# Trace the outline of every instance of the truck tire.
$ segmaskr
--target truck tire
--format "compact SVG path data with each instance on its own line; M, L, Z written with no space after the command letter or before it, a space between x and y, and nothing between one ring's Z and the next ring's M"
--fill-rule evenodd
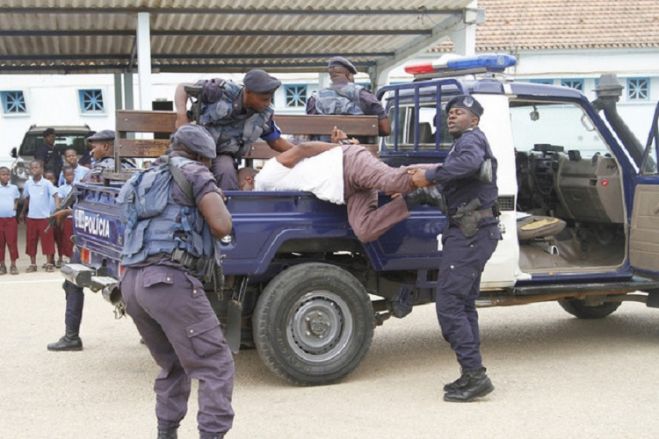
M295 384L304 385L316 385L334 382L344 377L357 367L371 345L375 323L371 301L364 287L353 275L341 268L325 263L304 263L286 269L270 281L259 298L253 317L254 339L258 353L265 365L275 374Z
M621 302L607 302L594 306L590 306L586 305L585 301L576 299L571 299L569 300L560 300L559 305L570 314L580 319L601 319L615 312L621 304Z

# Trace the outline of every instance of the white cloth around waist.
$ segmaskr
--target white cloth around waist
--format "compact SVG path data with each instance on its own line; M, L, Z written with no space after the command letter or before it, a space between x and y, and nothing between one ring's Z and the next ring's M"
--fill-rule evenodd
M274 158L267 161L260 172L255 176L255 191L305 191L312 192L317 198L337 204L344 204L343 157L343 151L341 147L336 147L315 156L302 160L292 168L286 167Z

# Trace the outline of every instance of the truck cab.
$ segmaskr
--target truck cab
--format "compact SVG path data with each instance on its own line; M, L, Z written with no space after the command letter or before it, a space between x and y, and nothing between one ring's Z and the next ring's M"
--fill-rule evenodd
M482 289L490 290L567 282L582 283L629 280L636 274L655 276L659 271L659 239L648 230L659 225L649 210L659 202L656 149L649 143L643 148L621 124L620 118L601 119L597 107L605 107L605 113L612 111L607 102L590 103L579 91L569 88L511 81L499 73L503 66L512 65L513 59L504 55L501 66L482 66L480 72L457 78L428 79L434 72L439 76L454 73L456 69L410 66L411 73L422 72L424 79L408 84L383 87L378 93L387 101L392 125L392 135L383 139L380 158L391 164L409 164L420 160L442 162L453 140L447 137L445 103L457 94L470 94L482 104L485 110L480 123L499 162L498 182L503 240L488 263L482 278ZM601 80L598 100L616 100L610 91L618 86L611 77ZM423 230L423 219L414 215L407 222L418 222L410 229ZM608 303L604 308L613 309L619 305ZM481 303L488 303L486 294ZM423 240L433 237L431 232ZM475 57L486 62L486 57Z

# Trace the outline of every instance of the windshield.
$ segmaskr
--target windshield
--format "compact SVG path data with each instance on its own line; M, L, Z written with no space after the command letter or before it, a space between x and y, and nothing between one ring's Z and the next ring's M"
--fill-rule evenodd
M55 140L55 150L61 154L69 147L74 147L79 155L83 155L86 144L86 137L90 134L86 133L58 133ZM41 133L28 133L25 138L21 146L19 153L20 157L30 156L34 156L35 148L43 142L43 138Z
M511 105L510 111L513 130L514 145L517 151L526 152L545 146L555 147L566 152L571 151L583 158L592 158L595 154L609 155L608 147L599 134L588 115L577 104L564 102L558 103L515 101Z

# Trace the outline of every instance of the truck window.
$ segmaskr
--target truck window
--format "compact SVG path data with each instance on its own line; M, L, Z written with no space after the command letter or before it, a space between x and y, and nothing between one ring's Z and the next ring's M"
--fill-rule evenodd
M419 128L418 149L415 146L415 128L417 120L413 105L402 105L399 107L398 122L398 129L395 125L395 112L393 107L389 111L389 117L392 122L392 134L385 139L387 149L393 149L395 134L398 140L398 150L407 151L417 150L422 151L449 150L452 142L452 138L448 133L444 111L442 111L439 118L440 124L440 139L439 148L436 148L435 142L435 137L437 128L435 120L436 108L434 104L420 105L418 117Z
M514 144L517 152L527 152L533 150L535 145L549 145L557 147L562 147L564 152L577 151L582 159L592 158L596 154L604 155L609 153L607 145L601 138L592 121L584 111L576 104L563 102L557 103L518 101L512 101L510 110Z
M62 135L58 134L55 140L55 150L61 154L69 147L74 147L79 155L83 154L86 147L86 138L88 134L84 133L76 134L70 133L72 134L63 133ZM41 133L29 133L25 138L20 150L19 155L23 157L28 157L33 156L37 145L41 144L43 140Z

